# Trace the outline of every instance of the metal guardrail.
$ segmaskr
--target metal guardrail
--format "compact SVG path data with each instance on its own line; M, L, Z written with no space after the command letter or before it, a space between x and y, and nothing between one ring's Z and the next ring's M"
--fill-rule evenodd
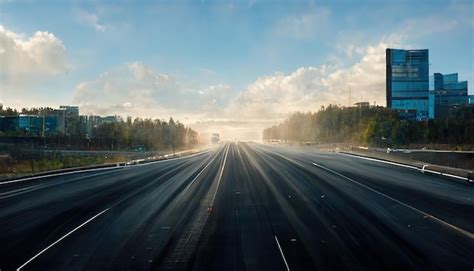
M427 149L409 149L397 148L393 149L389 148L368 148L369 150L373 150L390 153L391 152L413 153L419 152L428 153L449 153L468 154L474 154L474 151L467 151L451 150L447 150Z
M356 156L369 158L377 160L399 164L404 166L408 166L412 167L420 172L424 174L429 174L442 177L445 177L450 179L459 181L463 180L463 182L467 181L468 183L473 184L474 182L474 172L466 170L454 168L450 168L431 164L423 164L423 165L407 163L396 161L390 159L377 157L368 155L364 155L351 152L340 151L340 153Z
M110 163L106 164L94 165L79 167L74 167L61 169L42 172L17 176L13 176L4 178L0 178L0 183L10 182L18 180L31 178L35 178L43 176L53 175L72 172L78 172L82 171L87 170L106 168L119 168L134 165L143 164L180 157L200 152L199 150L186 150L188 151L183 151L172 154L168 154L159 156L153 156L142 159L138 159L132 160L126 162Z
M73 167L55 170L41 172L30 174L26 174L17 176L13 176L0 179L0 183L13 181L14 180L18 180L36 177L40 177L45 176L58 174L65 173L80 171L95 169L108 168L120 167L125 166L125 162L122 162L118 163L112 163L108 164L94 165L79 167Z

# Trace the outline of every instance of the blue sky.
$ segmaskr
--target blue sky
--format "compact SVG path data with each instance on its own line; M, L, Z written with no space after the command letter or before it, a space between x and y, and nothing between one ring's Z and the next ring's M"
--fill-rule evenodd
M219 122L255 120L272 122L295 110L315 110L328 103L345 105L349 103L347 92L349 81L352 87L351 102L362 99L384 105L384 92L383 51L386 47L430 49L430 72L459 72L461 80L474 81L474 3L470 1L379 1L158 1L28 1L2 0L0 4L0 21L3 47L2 61L0 102L17 107L68 104L80 104L83 113L132 115L137 116L167 118L171 115L190 123L215 121ZM17 51L7 48L9 42L24 51ZM29 59L31 52L35 52L35 58Z

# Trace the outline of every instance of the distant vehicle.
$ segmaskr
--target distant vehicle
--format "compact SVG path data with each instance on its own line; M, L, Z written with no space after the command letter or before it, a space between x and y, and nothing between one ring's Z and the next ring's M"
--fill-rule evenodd
M211 138L211 143L214 144L218 144L220 140L220 137L218 133L214 133Z

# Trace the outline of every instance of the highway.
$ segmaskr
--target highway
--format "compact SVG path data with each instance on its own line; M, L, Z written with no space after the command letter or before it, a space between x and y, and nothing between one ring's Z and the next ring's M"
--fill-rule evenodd
M312 149L238 142L229 142L204 152L181 158L113 169L99 170L46 177L19 182L0 184L0 270L296 270L474 270L474 185L423 174L415 170L337 153L318 151Z

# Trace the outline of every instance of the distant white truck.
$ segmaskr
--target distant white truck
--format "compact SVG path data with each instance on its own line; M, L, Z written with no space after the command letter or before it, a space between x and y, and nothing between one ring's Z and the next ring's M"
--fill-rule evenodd
M212 133L211 142L213 144L218 144L220 141L220 137L218 133L214 133L213 135Z

